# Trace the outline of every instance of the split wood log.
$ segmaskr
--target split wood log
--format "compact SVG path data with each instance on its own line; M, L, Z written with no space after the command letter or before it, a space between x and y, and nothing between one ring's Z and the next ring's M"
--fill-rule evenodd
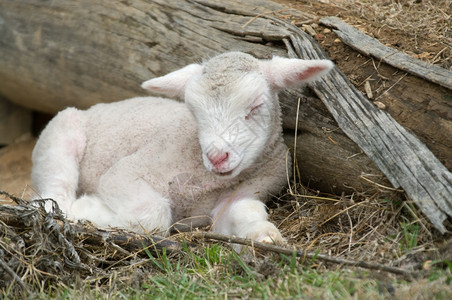
M377 105L385 104L383 108L401 125L416 135L448 169L452 171L452 89L443 87L450 83L452 72L413 58L386 46L376 40L334 17L321 18L319 23L341 29L334 31L345 44L334 42L324 43L323 46L337 63L339 69L344 69L351 73L348 77L358 86L364 83L373 95L372 101ZM340 59L345 54L349 59ZM438 81L442 86L429 81ZM373 45L372 49L369 45Z
M288 56L281 39L288 35L288 31L266 19L233 14L213 9L201 2L192 1L140 0L122 1L88 0L47 2L32 2L25 0L0 0L0 67L0 94L21 105L37 110L53 113L68 106L86 108L96 103L116 101L145 94L138 85L143 81L156 76L160 76L193 62L201 62L203 58L210 57L226 51L237 50L246 52L260 58L269 58L273 55ZM294 127L298 127L297 152L303 183L324 192L337 193L353 189L362 191L371 187L359 178L363 174L372 174L375 182L386 183L383 175L372 162L338 127L337 123L319 99L313 94L306 98L303 89L285 91L280 97L284 115L284 123L288 145L293 148ZM252 7L262 7L266 12L281 11L284 7L269 1L253 1L245 3L238 1L224 1L221 5L254 11ZM300 109L298 125L296 107L298 98L303 99ZM312 19L310 15L301 14L303 18Z
M69 1L31 3L25 0L1 0L0 5L0 63L0 93L22 105L50 112L69 106L87 107L98 102L115 101L140 94L138 83L151 77L162 75L189 63L229 50L240 50L262 58L278 55L307 58L325 57L319 46L298 28L274 16L275 11L281 13L285 7L265 0L243 1L169 1L159 0L149 1L133 0L117 2L98 0L94 1L80 0L76 3ZM326 163L341 166L322 173L324 160L317 171L328 190L341 189L346 181L352 188L361 189L360 173L380 174L374 162L395 187L402 187L441 232L445 231L443 222L447 215L451 215L451 174L419 140L394 121L388 114L377 109L362 96L339 70L335 69L331 75L311 86L316 95L311 96L320 98L336 120L322 110L315 110L317 105L301 90L289 90L281 95L281 104L285 112L284 125L314 123L314 129L298 126L302 133L311 134L312 140L321 142L310 146L315 151L296 153L299 161L321 161L325 157L335 161ZM301 123L293 122L296 111L292 109L298 98L303 99L303 105L317 113L302 115ZM359 166L366 170L357 169L352 160L361 152L360 147L368 156L363 156ZM302 169L305 179L316 173L306 165ZM342 153L346 156L339 158L332 153ZM31 10L34 14L23 14ZM344 136L342 129L351 139ZM297 150L307 151L300 146Z
M9 102L4 98L0 96L0 146L9 144L17 140L25 135L30 133L31 129L31 111L20 106L14 103Z
M384 45L377 40L365 34L337 18L338 17L326 17L319 20L320 23L327 26L336 28L335 32L345 44L368 56L374 57L384 62L401 70L403 70L430 81L449 89L452 90L452 72L440 67L414 58L406 54Z
M371 104L354 86L349 84L346 76L336 68L329 75L322 78L314 85L310 85L336 119L343 131L370 157L396 188L401 187L420 208L438 230L445 234L446 230L443 223L448 217L452 217L452 175L419 139L397 123L388 113ZM291 26L294 33L286 43L289 50L289 56L316 59L327 57L316 43L311 42L310 37L296 27L286 24L287 27Z

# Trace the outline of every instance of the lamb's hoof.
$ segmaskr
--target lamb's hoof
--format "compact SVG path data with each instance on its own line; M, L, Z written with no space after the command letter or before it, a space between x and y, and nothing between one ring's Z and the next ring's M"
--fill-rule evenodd
M285 241L281 234L274 224L268 221L263 221L253 225L247 233L246 236L248 238L258 242L270 244L283 244Z
M274 230L271 231L267 231L265 234L260 236L256 241L267 244L274 244L281 245L285 243L285 239L284 239L279 231L275 227Z
M246 233L246 234L241 235L247 238L261 243L269 244L273 245L274 244L281 245L285 243L285 240L275 225L267 221L260 221L262 222L257 222L248 227ZM254 256L256 249L251 246L244 246L235 244L233 248L236 252L240 253L246 257L250 258Z
M260 241L261 243L272 244L281 244L285 241L284 240L279 232L278 231L278 235L272 234L274 235L268 235L261 239Z

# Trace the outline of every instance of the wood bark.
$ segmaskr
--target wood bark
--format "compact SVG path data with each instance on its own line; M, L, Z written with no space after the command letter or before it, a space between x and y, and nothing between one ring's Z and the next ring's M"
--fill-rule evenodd
M382 44L375 39L363 33L342 21L336 17L328 17L320 19L320 23L338 29L333 31L340 37L342 41L365 55L375 57L384 62L397 68L408 72L449 89L452 90L452 79L451 72L445 69L414 58Z
M21 105L53 113L67 106L88 107L94 103L115 101L143 94L138 84L149 78L162 75L188 64L225 51L236 50L247 52L261 58L268 58L274 55L308 58L325 57L318 45L297 28L273 15L286 9L270 1L258 0L249 2L233 1L142 1L138 0L120 1L55 1L0 0L0 81L0 94ZM301 164L303 182L316 182L322 190L337 192L346 186L362 190L362 182L359 178L362 172L380 176L382 171L395 187L402 186L440 231L446 231L442 223L447 215L451 216L452 182L451 174L422 143L384 112L378 110L360 94L340 71L335 69L331 75L311 87L315 94L298 89L285 91L281 96L285 128L299 128L297 159ZM297 124L295 105L299 98L302 102ZM303 17L300 12L284 10L284 13Z
M28 133L29 133L31 126L31 111L20 106L14 103L8 101L0 96L0 146L9 144L13 142Z
M348 56L355 56L352 63L356 69L352 75L359 74L359 79L354 80L354 85L368 84L370 91L375 91L373 101L383 103L387 112L400 124L417 135L421 140L449 170L452 170L452 72L445 69L414 58L387 46L374 39L335 17L326 17L319 20L320 24L337 29L333 30L343 43L356 50L356 54L352 51L347 51ZM337 55L344 51L337 49L332 54L337 62L340 69L345 68L350 62L338 60ZM325 45L327 51L332 45ZM366 55L358 60L360 54Z

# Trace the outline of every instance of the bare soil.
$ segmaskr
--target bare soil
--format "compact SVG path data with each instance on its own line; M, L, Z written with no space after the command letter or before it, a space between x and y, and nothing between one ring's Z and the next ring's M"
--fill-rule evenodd
M377 39L382 43L417 58L442 67L446 69L452 70L452 0L401 0L397 1L393 0L360 1L354 0L306 0L302 1L292 0L276 0L278 2L315 16L311 25L316 23L319 18L327 16L336 16L365 33ZM339 48L327 50L331 54L354 57L353 52L348 53ZM325 33L325 27L314 25L318 34L316 38L321 41L329 33Z

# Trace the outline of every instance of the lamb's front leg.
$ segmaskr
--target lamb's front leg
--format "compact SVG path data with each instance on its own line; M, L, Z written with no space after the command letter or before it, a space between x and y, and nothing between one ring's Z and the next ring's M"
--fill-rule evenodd
M276 226L267 220L268 215L264 204L259 200L251 198L242 198L240 199L228 199L219 203L212 213L213 215L213 230L219 233L229 235L234 235L240 237L248 238L259 242L272 243L282 243L284 240Z

